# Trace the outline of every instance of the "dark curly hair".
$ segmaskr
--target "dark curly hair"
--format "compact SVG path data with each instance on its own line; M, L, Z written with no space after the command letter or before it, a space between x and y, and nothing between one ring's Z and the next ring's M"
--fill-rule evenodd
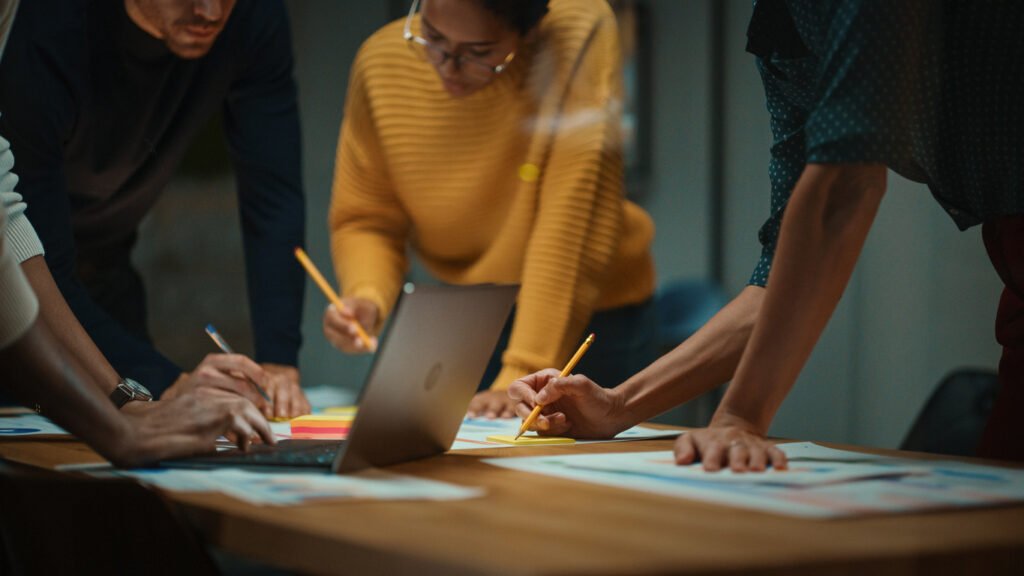
M521 35L527 34L543 17L548 11L548 0L479 0L481 5L498 17Z

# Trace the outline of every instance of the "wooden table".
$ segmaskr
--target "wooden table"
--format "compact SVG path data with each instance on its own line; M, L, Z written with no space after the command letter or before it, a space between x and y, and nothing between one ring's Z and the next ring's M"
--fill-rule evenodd
M486 450L455 453L395 467L394 471L487 489L483 498L450 502L343 502L283 508L254 506L214 494L169 494L169 498L183 508L207 540L228 551L282 567L309 573L398 574L827 574L1024 574L1024 506L834 520L799 519L517 472L484 464L479 459L492 457L669 449L670 439L610 444ZM43 466L99 459L89 449L74 441L21 441L0 441L0 455L11 460Z

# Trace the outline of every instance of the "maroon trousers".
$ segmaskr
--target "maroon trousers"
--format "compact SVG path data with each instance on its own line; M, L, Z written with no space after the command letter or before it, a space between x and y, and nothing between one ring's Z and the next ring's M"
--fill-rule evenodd
M990 258L1005 285L999 304L996 322L996 338L1003 348L999 369L999 390L978 450L978 456L1010 460L1024 461L1024 214L999 218L983 224L983 238Z

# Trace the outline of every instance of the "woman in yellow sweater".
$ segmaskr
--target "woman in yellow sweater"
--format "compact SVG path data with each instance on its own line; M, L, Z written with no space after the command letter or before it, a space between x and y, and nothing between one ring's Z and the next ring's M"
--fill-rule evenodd
M393 307L408 268L407 248L411 247L433 277L450 284L520 283L516 312L480 391L470 406L470 415L513 416L512 403L503 391L512 381L540 368L565 364L588 327L599 333L597 341L579 368L607 385L616 385L654 358L653 267L649 249L654 227L647 213L624 198L620 123L621 89L620 53L615 18L605 0L516 0L424 0L420 11L416 0L407 18L384 26L365 42L353 63L338 151L329 220L334 263L348 309L343 313L329 307L324 316L325 335L340 351L366 352L355 333L353 318L376 334Z

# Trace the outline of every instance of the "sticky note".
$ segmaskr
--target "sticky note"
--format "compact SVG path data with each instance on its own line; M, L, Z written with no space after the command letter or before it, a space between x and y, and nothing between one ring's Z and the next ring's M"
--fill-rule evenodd
M573 438L558 437L534 436L522 436L517 440L514 435L491 435L486 437L488 441L517 445L545 445L568 444L576 443Z
M336 415L341 416L341 415L353 417L357 414L358 406L337 406L335 407L328 407L323 410L323 414Z
M345 439L350 429L353 420L352 416L321 414L301 416L290 421L291 435L292 439Z

